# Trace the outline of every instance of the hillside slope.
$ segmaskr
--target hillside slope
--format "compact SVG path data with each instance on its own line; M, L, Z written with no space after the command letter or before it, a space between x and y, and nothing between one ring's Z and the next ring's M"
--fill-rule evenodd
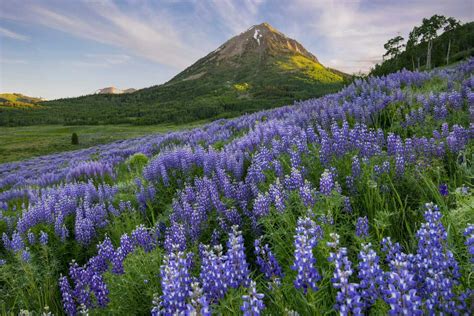
M44 101L40 98L32 97L17 93L0 93L0 108L4 107L5 108L16 108L20 109L31 108L39 108L38 102Z
M252 27L229 40L218 48L177 75L165 84L139 90L133 93L117 95L90 95L77 98L61 99L42 103L44 109L36 111L22 111L14 110L4 111L0 118L0 125L25 125L51 123L56 124L113 124L117 123L152 124L165 122L180 123L203 119L235 116L239 114L287 104L297 100L320 96L340 89L343 85L346 75L340 72L324 67L317 58L296 41L285 36L267 23L263 23Z
M451 52L450 63L454 63L474 55L474 22L469 22L451 31L445 32L433 41L432 58L432 67L446 66L446 55L449 43L449 39L451 39ZM381 64L377 64L371 72L371 75L379 76L394 72L404 68L411 70L415 70L418 66L418 59L419 57L420 69L424 69L426 62L427 43L421 43L415 47L412 55L405 51L398 56L387 60Z

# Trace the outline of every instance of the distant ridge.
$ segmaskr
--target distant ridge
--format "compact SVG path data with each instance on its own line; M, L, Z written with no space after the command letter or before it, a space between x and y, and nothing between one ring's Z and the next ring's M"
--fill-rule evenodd
M95 94L116 94L131 93L137 91L137 90L133 88L129 88L124 90L119 89L115 87L111 86L112 87L108 87L96 90L94 93Z
M36 108L41 107L37 104L45 99L40 98L27 96L19 93L0 93L0 107L17 108L21 109L28 108Z

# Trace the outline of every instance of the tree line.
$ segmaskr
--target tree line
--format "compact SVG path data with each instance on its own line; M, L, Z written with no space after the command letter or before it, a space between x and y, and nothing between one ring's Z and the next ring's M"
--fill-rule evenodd
M414 26L412 30L410 31L406 40L403 36L398 35L388 40L384 45L385 52L382 64L377 64L371 72L374 75L383 75L404 68L415 70L429 70L435 67L446 65L472 55L474 45L473 22L463 24L458 20L452 17L435 14L429 18L424 18L420 25ZM454 52L455 58L452 57Z

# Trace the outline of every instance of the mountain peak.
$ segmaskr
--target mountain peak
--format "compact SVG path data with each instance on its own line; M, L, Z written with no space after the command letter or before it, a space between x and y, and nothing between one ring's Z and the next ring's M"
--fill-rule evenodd
M268 23L267 22L263 22L263 23L252 26L250 29L264 29L270 32L271 32L283 35L284 37L284 35L271 25Z
M117 87L111 86L110 87L106 87L95 91L94 94L116 94L131 93L136 91L136 89L130 88L124 90L116 88Z
M302 44L279 31L266 22L252 26L243 32L231 38L206 56L202 58L166 83L166 85L172 85L177 83L198 80L202 82L214 82L215 78L220 78L219 83L229 86L237 85L236 89L240 91L251 91L250 86L271 86L271 80L275 79L280 80L286 76L290 76L296 80L307 80L322 83L342 82L344 74L334 71L323 66L314 55L304 48ZM246 83L245 87L239 84L243 82Z

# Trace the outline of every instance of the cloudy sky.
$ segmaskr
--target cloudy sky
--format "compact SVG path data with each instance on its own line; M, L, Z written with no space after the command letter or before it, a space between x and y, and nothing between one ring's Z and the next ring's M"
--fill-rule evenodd
M474 20L474 0L399 0L395 1L367 0L294 0L290 1L282 0L166 0L152 1L130 0L117 1L67 0L0 0L0 92L17 92L50 99L88 94L100 88L108 86L141 88L165 82L201 57L221 45L224 41L256 24L267 22L288 36L297 39L325 65L351 73L368 70L383 55L383 45L387 39L398 34L404 36L424 17L428 17L436 13L454 17L464 22Z

